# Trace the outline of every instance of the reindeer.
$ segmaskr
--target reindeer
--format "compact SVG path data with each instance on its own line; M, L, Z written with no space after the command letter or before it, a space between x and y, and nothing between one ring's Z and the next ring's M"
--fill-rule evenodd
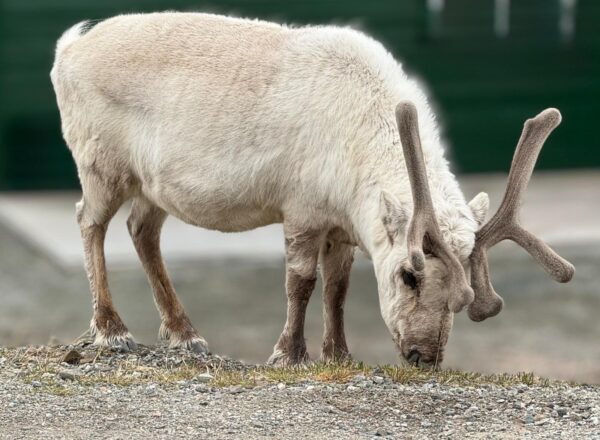
M516 151L503 203L497 213L483 226L490 200L483 192L467 203L446 161L436 119L418 82L407 77L399 63L377 42L355 30L331 26L290 28L272 23L197 13L159 13L118 16L99 23L86 22L75 25L58 40L51 76L61 116L63 134L77 167L83 195L76 209L84 247L86 268L93 299L91 328L96 344L132 349L136 344L114 307L108 285L103 247L107 226L122 203L133 200L127 227L151 285L162 322L159 334L172 346L205 352L208 345L193 326L176 295L161 256L159 237L164 219L170 214L191 225L227 232L243 231L274 223L283 223L285 243L287 318L269 363L291 365L308 361L303 330L306 308L314 288L319 264L323 280L324 330L321 359L329 362L350 356L344 332L343 312L355 247L359 247L374 263L381 314L403 358L416 365L440 364L455 314L466 308L475 322L498 314L503 302L490 285L486 249L507 237L526 249L557 281L566 282L573 276L574 268L517 223L518 206L544 140L560 120L560 113L552 108L527 121Z

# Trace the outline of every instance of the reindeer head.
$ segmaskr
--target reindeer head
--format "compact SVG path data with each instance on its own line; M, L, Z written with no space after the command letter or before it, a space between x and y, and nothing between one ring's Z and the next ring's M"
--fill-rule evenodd
M392 243L391 250L378 268L382 314L403 357L411 363L419 365L437 365L443 360L443 352L453 321L453 315L468 306L468 316L476 322L499 313L504 303L491 286L486 251L493 245L505 239L511 239L530 253L554 279L560 282L568 282L574 274L574 267L532 234L522 228L518 222L518 209L539 153L550 132L560 123L561 117L557 109L548 109L526 122L514 156L503 201L494 216L478 230L487 214L488 204L487 194L479 194L462 214L461 231L448 240L449 232L446 224L440 225L431 195L419 136L416 109L411 102L401 102L396 109L398 126L412 192L413 210L411 219L389 194L382 194L381 205L382 219ZM471 276L469 284L465 270L470 266ZM404 224L405 234L397 233Z

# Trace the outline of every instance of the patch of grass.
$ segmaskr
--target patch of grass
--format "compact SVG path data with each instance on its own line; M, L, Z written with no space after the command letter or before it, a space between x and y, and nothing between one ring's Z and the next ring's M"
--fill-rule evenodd
M241 386L245 388L253 388L260 384L265 382L264 378L256 371L252 370L247 372L241 371L230 371L222 370L215 373L213 378L210 382L211 385L219 388L224 388L232 386Z
M453 370L441 370L437 371L429 370L425 370L414 367L383 366L385 373L396 383L403 384L413 384L424 383L434 379L440 384L462 386L495 385L504 387L522 384L530 386L550 386L553 382L548 379L537 377L534 373L500 374L493 374L489 375L478 373Z
M340 383L348 382L353 377L358 374L366 372L369 369L361 363L347 363L335 364L313 363L314 364L286 367L256 366L243 371L235 371L216 369L210 372L214 377L210 384L217 387L223 387L239 385L246 387L252 387L260 385L284 383L285 384L292 384L309 381Z
M215 378L210 382L214 386L221 387L237 385L248 387L267 384L274 384L283 383L289 385L302 382L311 381L330 383L345 383L351 380L355 376L359 374L368 374L372 369L372 367L368 367L361 363L349 363L315 363L308 365L285 367L279 367L257 366L247 371L221 371L217 370L213 372Z
M314 363L302 366L286 367L257 366L234 370L223 367L219 363L208 365L193 362L167 363L160 366L150 366L141 361L139 356L123 359L108 367L105 358L112 355L99 350L89 362L93 365L98 361L107 367L106 371L96 369L93 373L74 377L73 382L81 386L110 385L124 387L154 383L166 386L174 385L181 381L192 381L200 374L208 372L214 377L208 385L221 388L240 386L248 388L264 385L283 383L289 385L303 382L340 383L350 382L356 375L369 376L375 374L387 377L396 384L421 384L434 380L441 384L455 386L470 386L493 385L504 387L522 384L530 386L549 386L565 382L558 382L538 377L532 373L502 374L491 375L453 370L426 370L413 367L389 366L369 366L359 362L325 363ZM34 392L46 392L58 395L69 395L81 392L78 388L59 378L59 373L64 367L60 364L64 351L41 349L10 349L0 348L0 355L6 363L23 369L19 379L27 383L38 382L43 386L34 388Z
M264 384L283 383L288 385L302 382L311 381L326 383L347 383L357 375L372 375L376 368L383 372L379 375L389 377L395 384L422 384L433 380L444 385L467 386L493 385L505 387L522 384L530 386L540 386L545 387L558 383L545 378L541 378L532 373L502 374L487 375L485 374L452 370L427 370L414 367L386 366L376 367L368 366L362 363L353 363L330 364L316 363L307 366L289 367L258 367L246 372L233 372L227 371L217 372L211 384L217 387L223 387L237 385L248 387Z

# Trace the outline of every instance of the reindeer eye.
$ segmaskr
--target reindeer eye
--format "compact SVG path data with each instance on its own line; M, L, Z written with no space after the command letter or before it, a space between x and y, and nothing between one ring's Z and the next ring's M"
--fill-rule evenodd
M406 270L402 269L401 272L401 276L404 283L406 285L410 288L414 290L417 288L417 279L414 273L410 272Z

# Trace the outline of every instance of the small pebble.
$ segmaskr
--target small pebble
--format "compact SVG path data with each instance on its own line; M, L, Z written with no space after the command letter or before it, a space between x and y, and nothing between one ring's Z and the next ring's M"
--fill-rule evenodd
M195 379L200 382L205 383L212 381L214 377L209 373L207 371L206 373L202 373L196 376Z
M76 350L71 350L66 353L62 359L62 362L64 362L68 364L75 365L79 364L81 359L82 359L82 355Z
M383 437L387 436L391 434L388 430L382 428L378 428L374 435L379 437L379 436Z
M66 370L67 369L63 370L60 370L58 374L59 377L64 380L73 380L77 377L83 376L85 374L81 371L76 369L72 369Z
M234 387L229 388L229 393L232 394L239 394L244 392L244 388L238 385L236 386L232 386Z

